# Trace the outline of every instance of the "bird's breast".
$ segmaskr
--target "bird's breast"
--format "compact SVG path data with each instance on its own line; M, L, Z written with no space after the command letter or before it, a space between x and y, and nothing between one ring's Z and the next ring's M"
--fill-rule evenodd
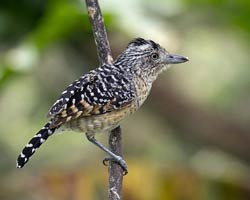
M137 78L135 82L136 94L136 99L137 109L142 105L147 98L150 92L151 88L151 84L149 84L142 78Z

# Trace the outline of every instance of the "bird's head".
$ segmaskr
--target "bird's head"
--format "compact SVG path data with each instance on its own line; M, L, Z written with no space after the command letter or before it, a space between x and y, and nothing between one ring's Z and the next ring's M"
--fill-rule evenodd
M124 52L120 55L116 61L117 64L121 64L125 67L128 67L133 71L154 80L164 69L168 68L169 64L175 64L182 63L188 61L188 58L178 55L173 55L171 54L158 44L151 40L146 40L142 38L136 38L129 43L128 46Z

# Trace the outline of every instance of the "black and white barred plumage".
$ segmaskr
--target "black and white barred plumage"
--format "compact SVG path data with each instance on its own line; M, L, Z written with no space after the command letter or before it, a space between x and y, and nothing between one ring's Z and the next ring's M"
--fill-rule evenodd
M181 56L171 55L158 44L150 40L145 40L141 38L137 38L129 43L127 48L117 59L112 65L104 65L84 75L72 83L63 91L58 99L51 108L48 113L49 121L29 142L25 147L17 159L17 167L21 169L29 159L46 139L57 131L70 130L82 131L93 135L97 132L102 131L108 131L116 127L125 116L132 113L138 109L147 97L151 88L153 82L161 71L165 68L167 64L173 64L187 61L187 58Z
M48 123L31 139L17 159L17 167L23 167L26 162L28 161L30 156L33 155L37 148L51 135L64 123L79 117L87 117L95 115L98 115L110 112L114 110L120 109L130 103L135 97L135 90L131 81L130 75L126 76L122 75L123 72L117 67L113 65L104 65L79 78L71 84L64 90L59 98L52 107L49 112L48 115L52 120Z
M55 129L55 128L50 129L49 127L51 123L52 122L48 122L28 143L22 151L17 160L17 167L19 168L23 167L26 162L28 162L29 158L35 153L36 149L40 147L40 145L46 141L48 137L54 133Z

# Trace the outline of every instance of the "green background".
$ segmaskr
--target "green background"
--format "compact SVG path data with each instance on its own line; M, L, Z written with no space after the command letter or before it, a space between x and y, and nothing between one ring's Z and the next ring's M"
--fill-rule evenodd
M190 62L175 66L161 75L154 85L150 97L138 112L124 121L122 125L124 157L129 167L129 173L124 179L124 200L241 200L250 199L250 127L249 123L250 111L250 1L246 0L136 0L101 0L100 3L103 13L113 55L115 57L125 49L129 41L136 37L151 39L159 43L172 53L189 56ZM38 200L43 199L54 200L107 199L107 169L100 163L106 155L87 141L83 134L75 133L67 133L50 138L23 169L15 169L15 160L26 143L46 122L47 111L68 84L90 70L98 66L98 60L84 1L54 0L17 1L11 0L2 0L0 4L0 149L0 199L7 200ZM100 134L96 137L106 144L109 136Z

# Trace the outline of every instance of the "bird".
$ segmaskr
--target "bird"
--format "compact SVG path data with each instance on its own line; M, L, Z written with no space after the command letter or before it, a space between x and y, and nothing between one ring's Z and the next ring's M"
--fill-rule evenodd
M117 58L112 64L104 64L89 72L83 75L72 83L64 90L48 112L48 121L41 130L37 132L24 148L18 157L16 163L16 168L22 168L28 162L30 158L45 141L51 136L64 131L72 131L84 133L89 141L104 151L110 156L103 160L117 162L122 168L125 174L129 172L125 161L121 156L115 154L101 143L95 137L96 133L106 133L114 129L120 125L123 119L137 111L147 98L151 90L153 82L157 79L158 75L169 68L171 64L183 63L189 60L187 57L171 54L157 43L151 40L147 40L142 38L136 38L128 43L126 48Z

